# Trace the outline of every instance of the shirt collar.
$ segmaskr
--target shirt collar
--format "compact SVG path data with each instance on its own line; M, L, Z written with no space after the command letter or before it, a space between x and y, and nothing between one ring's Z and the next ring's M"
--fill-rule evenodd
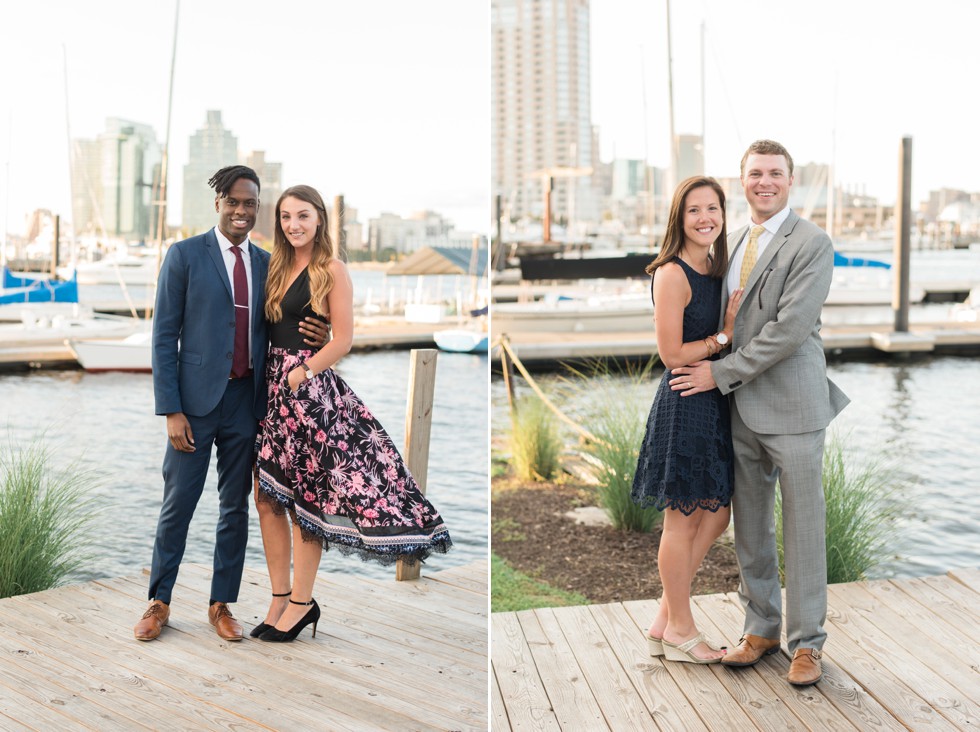
M220 248L225 251L236 245L231 242L220 230L216 225L213 230L217 238ZM249 248L250 240L247 235L245 241L239 246L243 254L248 254Z
M761 224L768 233L774 236L787 218L791 209L787 206L779 212L771 217ZM749 225L749 229L757 225L750 220Z

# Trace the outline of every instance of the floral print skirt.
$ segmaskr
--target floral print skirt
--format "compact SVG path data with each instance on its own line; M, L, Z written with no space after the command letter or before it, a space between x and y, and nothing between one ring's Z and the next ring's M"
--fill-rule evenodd
M321 542L326 550L332 545L345 554L355 553L388 565L401 558L410 563L426 559L432 552L445 553L452 545L449 533L438 512L421 492L386 431L351 388L331 368L302 383L295 394L290 391L287 374L311 356L313 351L292 351L271 346L267 361L268 413L259 435L257 467L260 500L270 501L278 512L288 512L301 530L304 540Z

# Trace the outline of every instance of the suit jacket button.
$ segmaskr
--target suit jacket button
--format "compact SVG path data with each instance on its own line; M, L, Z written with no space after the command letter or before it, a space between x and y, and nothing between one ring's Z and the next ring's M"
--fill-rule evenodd
M229 360L233 359L233 354L232 352L228 352L225 357Z

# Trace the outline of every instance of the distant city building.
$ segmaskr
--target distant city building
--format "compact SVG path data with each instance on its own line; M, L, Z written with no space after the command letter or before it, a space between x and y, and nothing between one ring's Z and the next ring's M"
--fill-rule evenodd
M223 167L238 164L237 138L228 130L223 127L220 111L212 110L207 112L205 125L189 138L188 162L184 165L183 186L182 228L187 235L203 232L215 225L214 192L206 183L215 172ZM264 189L261 197L266 198Z
M694 176L703 176L705 171L703 138L699 135L682 134L677 136L677 146L678 154L676 184L688 178Z
M595 132L590 118L590 17L588 0L491 0L492 57L491 107L492 111L491 162L493 193L502 195L504 216L510 219L541 218L544 211L544 178L553 174L552 217L556 220L593 221L598 219L598 202L591 178L586 172L598 163Z
M260 197L261 203L252 236L270 243L274 240L275 224L275 206L282 193L282 163L276 162L270 162L266 160L264 151L254 151L246 156L244 164L256 171L261 182ZM212 208L211 225L214 218Z
M407 218L383 211L379 217L370 219L368 223L368 245L372 253L376 255L385 249L391 249L400 254L411 253L422 247L429 246L454 247L471 245L472 234L454 231L452 222L437 213L430 211L416 212Z
M93 233L145 242L154 235L153 192L158 182L161 151L153 129L148 125L110 117L106 122L106 130L94 140L73 140L73 223L76 233Z
M363 230L363 225L357 220L358 210L345 204L344 211L344 223L345 241L348 251L357 251L365 249L367 243L364 239Z

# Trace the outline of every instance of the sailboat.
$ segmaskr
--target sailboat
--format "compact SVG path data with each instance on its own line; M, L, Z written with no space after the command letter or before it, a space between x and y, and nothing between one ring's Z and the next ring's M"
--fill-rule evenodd
M123 371L150 372L152 368L152 324L147 318L142 329L117 340L67 339L65 343L85 371ZM155 265L152 271L152 282L155 288L155 280L161 266L163 243L166 226L168 155L170 136L174 76L180 1L176 3L165 138L160 165L160 178L154 205L158 206L157 225L157 248ZM117 275L120 269L116 266Z

